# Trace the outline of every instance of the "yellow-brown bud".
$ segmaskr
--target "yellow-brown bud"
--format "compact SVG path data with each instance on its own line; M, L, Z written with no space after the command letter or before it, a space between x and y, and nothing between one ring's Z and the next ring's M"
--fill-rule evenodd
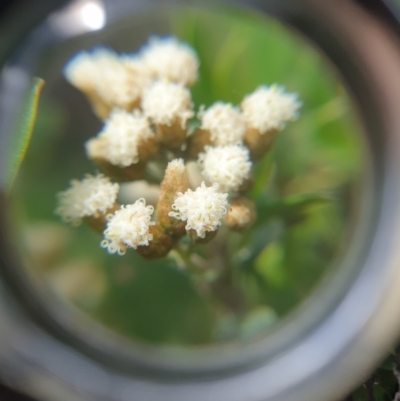
M250 171L250 176L246 179L245 179L241 185L238 190L239 193L243 194L247 192L252 188L254 181L253 177L252 176Z
M188 139L188 145L187 152L188 158L193 159L197 159L198 155L203 151L206 145L210 145L212 144L210 131L198 128Z
M116 166L110 163L106 160L98 158L94 158L93 160L103 173L104 172L108 176L118 181L131 181L140 180L144 178L146 173L146 165L140 162L127 167L122 167Z
M169 125L160 123L156 124L156 135L159 142L160 143L170 149L179 149L186 140L187 130L185 126L182 127L181 119L177 118Z
M103 214L99 212L93 215L84 217L84 219L89 226L94 230L101 234L102 234L105 228L106 228L107 220L106 216L113 213L121 207L118 203L114 203L114 204L111 208L107 209L105 213Z
M218 231L218 230L206 232L205 237L203 238L198 236L196 230L188 230L187 232L192 241L198 244L205 244L209 242L213 239L214 239Z
M168 164L165 173L164 178L161 184L161 191L156 210L156 217L157 221L163 228L167 232L175 237L179 237L185 234L185 228L186 222L169 216L169 212L171 212L174 201L178 192L184 193L188 190L189 186L187 175L186 168L182 159L175 159Z
M137 147L138 152L140 160L140 163L144 163L156 157L159 152L159 145L157 139L154 137L148 137L150 138L140 140Z
M245 145L249 148L252 160L254 161L259 159L263 157L268 151L272 146L274 140L278 130L272 130L265 132L260 131L256 128L252 127L248 127L244 137L244 141Z
M93 90L92 89L85 90L85 94L89 101L95 114L102 120L105 121L108 117L110 113L112 107L102 100L100 96Z
M246 198L240 197L230 201L231 208L224 217L224 222L227 227L234 231L240 232L250 227L254 222L256 217L255 206L253 201Z
M159 224L157 224L149 227L149 233L154 237L147 246L138 246L136 250L143 257L147 259L155 259L162 258L168 255L169 252L172 248L174 243L172 237L167 233L163 229Z

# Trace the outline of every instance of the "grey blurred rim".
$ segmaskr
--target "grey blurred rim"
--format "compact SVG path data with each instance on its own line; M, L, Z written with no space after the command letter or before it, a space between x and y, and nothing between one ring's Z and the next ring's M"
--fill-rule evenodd
M354 99L363 121L371 153L374 180L373 209L370 204L366 210L374 213L363 228L371 230L371 235L365 234L362 251L362 264L341 301L307 331L273 354L266 354L260 344L254 349L252 357L242 361L231 361L233 366L206 364L186 373L187 366L170 367L146 362L152 355L144 353L145 360L137 361L131 366L136 376L118 374L119 359L112 355L113 350L85 349L84 341L60 326L60 322L48 323L53 318L29 297L29 287L13 266L13 261L3 229L0 240L3 250L0 261L2 269L0 304L0 336L3 346L0 355L2 377L23 390L44 400L129 400L238 400L333 400L350 388L377 363L398 334L400 295L396 288L400 280L400 271L396 271L398 258L396 246L399 233L399 186L396 180L398 164L400 118L395 108L400 102L400 81L395 79L400 66L397 44L386 29L361 10L343 0L332 4L313 1L251 1L245 5L271 13L309 37L324 51L337 67ZM207 366L213 373L207 375Z

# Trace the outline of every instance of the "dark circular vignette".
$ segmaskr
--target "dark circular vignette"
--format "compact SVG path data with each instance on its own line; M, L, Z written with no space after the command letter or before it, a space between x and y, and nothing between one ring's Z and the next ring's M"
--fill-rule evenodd
M400 123L395 107L400 101L400 84L394 78L400 66L398 50L389 32L360 9L344 1L332 4L315 1L292 2L288 1L251 1L244 4L261 10L265 8L312 39L329 57L338 68L347 87L354 98L368 135L374 173L374 216L367 227L372 233L366 236L364 244L370 245L363 256L363 265L340 305L314 327L314 331L304 335L271 360L259 360L257 364L215 375L204 380L196 374L189 375L184 379L178 374L168 375L162 368L155 376L152 368L137 367L142 376L151 376L152 383L141 377L124 378L106 366L110 355L96 358L97 349L86 350L88 358L69 347L81 348L86 345L64 330L30 295L30 289L22 276L18 278L18 269L13 269L11 249L5 234L5 215L1 216L1 242L2 292L0 302L0 314L5 317L0 327L1 342L10 346L0 351L0 373L9 383L44 400L90 399L119 400L135 399L192 400L310 400L333 399L349 390L383 355L384 349L393 342L398 333L398 324L392 316L400 297L396 292L400 273L395 271L397 256L395 247L399 229L399 186L395 179L400 166L397 154L400 150L398 135ZM31 345L51 353L46 358L29 360L35 353L27 354L16 348L11 338L17 333L13 330L28 330ZM39 10L31 15L26 12L26 21L15 26L24 26L25 30L9 36L10 47L1 51L6 58L20 39L39 19ZM363 318L351 322L351 308L356 308ZM43 2L43 16L57 2ZM332 339L328 332L335 327L340 338ZM313 352L314 361L303 359ZM58 361L65 361L64 366L53 366ZM330 346L331 350L326 350L326 341L331 341ZM362 356L358 361L353 360L360 352ZM68 367L77 371L67 374ZM307 361L308 369L304 372L303 366ZM370 347L368 356L364 351Z

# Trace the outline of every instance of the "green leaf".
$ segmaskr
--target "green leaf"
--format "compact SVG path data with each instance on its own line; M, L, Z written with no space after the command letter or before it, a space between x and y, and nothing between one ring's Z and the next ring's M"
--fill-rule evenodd
M284 271L285 250L283 245L277 241L275 241L268 244L262 251L258 256L255 261L255 268L271 286L276 287L283 287L286 283L287 279L285 269Z
M293 195L286 197L283 201L283 205L285 210L285 214L297 214L307 212L313 208L324 205L331 202L332 200L330 197L323 195L312 193L306 193L304 194L299 194Z
M273 175L274 171L275 164L273 159L272 152L268 152L267 155L254 166L254 181L253 186L251 190L251 194L250 194L253 199L257 199L267 187Z
M22 108L22 112L21 121L16 132L15 138L12 138L12 145L11 156L8 163L9 168L8 179L8 191L9 193L17 175L20 167L24 159L31 140L33 130L36 118L40 94L45 82L43 79L35 77L33 81L26 100Z
M263 224L268 220L274 217L280 217L289 220L300 218L305 214L314 208L320 206L330 203L333 199L327 195L312 193L306 193L302 194L297 194L288 196L276 202L269 202L261 198L257 205L258 218L257 225Z

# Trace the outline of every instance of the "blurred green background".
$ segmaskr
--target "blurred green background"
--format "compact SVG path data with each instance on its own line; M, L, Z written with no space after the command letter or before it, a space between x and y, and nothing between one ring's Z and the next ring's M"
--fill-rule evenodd
M25 257L28 271L37 280L46 282L57 297L113 330L133 340L161 344L193 345L247 339L272 325L303 302L324 274L331 274L350 237L363 166L363 144L349 99L334 71L322 55L305 40L289 29L266 17L234 9L217 8L210 10L178 8L154 12L126 19L99 32L71 39L43 53L36 74L45 79L46 85L43 91L32 141L13 189L13 214L20 237L19 246ZM299 121L289 124L278 137L273 149L255 168L255 182L251 194L257 205L258 220L254 226L242 235L230 234L229 239L219 246L229 273L224 286L216 287L217 298L203 288L218 285L212 268L200 277L194 277L179 266L174 258L151 262L145 261L133 251L122 257L107 254L99 245L100 237L84 225L74 228L60 222L55 214L56 193L67 188L69 180L97 170L85 157L83 143L98 132L101 126L84 97L64 81L61 75L63 65L77 51L99 45L106 45L123 52L134 52L152 35L172 34L193 46L201 60L199 80L192 89L196 111L202 103L207 106L218 100L239 104L242 98L262 84L280 83L289 91L298 93L303 102ZM207 250L198 249L198 256L207 260Z

